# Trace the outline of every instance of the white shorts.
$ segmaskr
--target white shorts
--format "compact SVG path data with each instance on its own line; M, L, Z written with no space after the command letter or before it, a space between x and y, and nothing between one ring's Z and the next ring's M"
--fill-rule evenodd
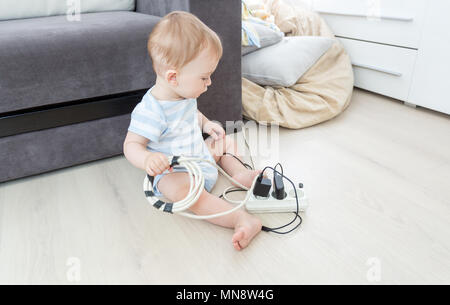
M218 169L209 164L204 163L200 163L200 166L205 179L205 183L204 188L210 193L217 181L218 175ZM156 197L162 197L163 195L158 188L158 183L161 178L165 175L171 173L178 172L188 172L186 168L182 166L174 166L172 172L170 172L167 170L160 174L155 177L153 183L153 190Z

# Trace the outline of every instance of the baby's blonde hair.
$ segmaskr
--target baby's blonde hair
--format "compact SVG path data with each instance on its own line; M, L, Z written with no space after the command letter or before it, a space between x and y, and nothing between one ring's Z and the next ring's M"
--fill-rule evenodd
M162 75L166 70L171 68L180 69L186 65L195 58L202 51L207 48L214 52L218 61L222 56L223 51L221 41L218 35L201 21L198 17L190 13L182 11L173 11L162 18L154 27L149 37L148 44L148 50L153 63L153 68L157 74Z

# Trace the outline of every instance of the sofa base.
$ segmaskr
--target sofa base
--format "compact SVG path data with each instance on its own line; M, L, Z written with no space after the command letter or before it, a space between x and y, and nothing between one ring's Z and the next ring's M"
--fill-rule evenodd
M123 154L123 143L126 136L131 114L117 116L70 125L26 133L0 138L0 182L3 182L34 175L88 162Z
M53 105L49 105L0 114L0 138L17 134L35 131L88 121L131 113L136 105L146 93L147 89L143 89L137 91L87 99L76 101L66 102Z

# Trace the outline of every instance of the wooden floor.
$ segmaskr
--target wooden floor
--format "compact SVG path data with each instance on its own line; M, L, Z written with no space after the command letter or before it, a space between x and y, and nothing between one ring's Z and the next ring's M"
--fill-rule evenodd
M68 284L73 283L220 284L261 284L344 283L349 284L450 283L450 117L420 108L410 108L396 101L356 89L351 105L343 114L332 120L316 126L300 130L280 129L278 159L284 166L284 173L296 182L303 182L310 200L310 208L303 216L304 221L300 229L288 235L278 235L262 232L246 250L237 253L231 245L232 230L195 220L159 213L147 204L142 191L143 172L133 167L122 156L11 182L0 184L0 283ZM261 217L265 225L275 226L291 220L290 214L266 214ZM217 194L228 182L222 178L213 191ZM259 165L272 165L260 158Z

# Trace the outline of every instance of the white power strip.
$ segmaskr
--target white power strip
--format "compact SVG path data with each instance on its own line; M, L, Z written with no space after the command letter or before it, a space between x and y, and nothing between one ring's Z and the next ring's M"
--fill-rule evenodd
M279 200L272 196L272 189L271 189L269 197L266 198L256 197L251 193L245 205L247 211L251 213L272 213L295 212L297 211L297 202L294 190L290 184L291 188L286 190L288 196L282 200ZM298 199L298 212L305 212L308 206L308 199L305 194L304 188L296 188ZM271 160L271 163L267 160L258 160L258 164L256 165L252 157L251 149L246 136L245 130L242 130L242 135L244 139L247 148L250 154L250 158L252 163L253 168L262 168L261 163L265 164L270 163L276 164L275 160Z
M272 196L272 189L268 198L255 197L252 193L248 200L245 205L246 209L251 213L269 213L292 212L296 212L297 208L297 203L294 189L291 188L290 190L287 190L287 197L282 200L279 200ZM306 210L308 206L308 199L306 196L303 188L296 188L297 192L298 200L298 207L300 213Z

